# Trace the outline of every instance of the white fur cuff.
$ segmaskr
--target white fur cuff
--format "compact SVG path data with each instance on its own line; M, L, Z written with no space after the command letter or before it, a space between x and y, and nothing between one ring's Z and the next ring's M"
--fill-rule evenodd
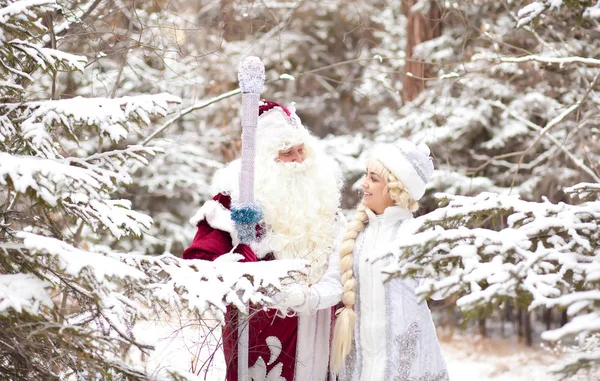
M189 221L195 226L202 220L206 220L210 227L212 228L230 233L234 246L239 243L237 231L235 227L235 224L231 218L231 214L229 210L225 208L222 204L214 200L207 200L198 211Z

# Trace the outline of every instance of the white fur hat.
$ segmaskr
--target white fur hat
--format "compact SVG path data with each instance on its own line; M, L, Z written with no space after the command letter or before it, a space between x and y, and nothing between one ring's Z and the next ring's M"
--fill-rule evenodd
M414 200L419 200L425 193L426 184L434 171L434 167L429 148L424 143L417 146L413 143L407 140L402 139L393 144L378 144L373 149L373 153L371 157L379 161L389 170L394 174L394 176L406 186L409 193Z
M257 148L260 150L266 150L269 156L276 157L279 151L287 149L292 146L301 144L305 144L309 141L311 134L302 124L300 118L296 115L293 103L287 108L275 102L269 101L261 101L259 108L259 115L257 125Z

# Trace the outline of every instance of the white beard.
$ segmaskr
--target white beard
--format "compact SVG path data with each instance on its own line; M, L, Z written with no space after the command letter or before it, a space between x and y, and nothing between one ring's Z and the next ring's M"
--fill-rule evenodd
M263 220L266 225L266 235L262 240L251 245L257 256L261 258L268 253L272 253L278 259L307 259L311 264L309 275L309 282L315 282L320 279L327 267L329 257L333 249L340 227L336 220L336 214L340 205L342 178L336 163L322 152L318 143L311 135L300 142L305 144L307 159L302 163L284 163L273 160L278 151L288 146L279 143L257 151L254 185L255 199L260 203L263 213ZM239 201L239 186L240 160L235 160L226 167L216 172L212 184L213 194L222 193L231 196L233 202Z
M314 282L321 278L326 269L338 233L336 215L340 202L341 180L333 161L325 157L319 157L317 166L314 155L310 155L303 163L285 163L266 160L256 167L255 195L262 208L264 221L267 227L266 242L267 248L278 259L306 259L310 264L309 281Z

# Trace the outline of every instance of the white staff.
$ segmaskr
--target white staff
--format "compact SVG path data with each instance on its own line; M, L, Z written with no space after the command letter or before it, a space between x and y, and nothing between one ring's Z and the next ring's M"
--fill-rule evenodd
M240 197L239 204L232 207L232 219L235 221L240 243L248 244L256 240L256 225L262 217L261 209L254 203L254 176L256 149L256 134L260 95L264 87L265 75L265 67L259 58L251 56L247 58L239 65L238 78L242 95L242 147L240 181L239 187ZM245 316L239 311L238 316L238 381L248 380L248 324L241 324Z

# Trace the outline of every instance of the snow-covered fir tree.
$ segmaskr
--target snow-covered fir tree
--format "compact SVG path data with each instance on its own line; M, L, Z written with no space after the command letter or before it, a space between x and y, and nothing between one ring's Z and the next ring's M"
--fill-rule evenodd
M166 293L165 300L178 301L178 277L160 278L154 264L184 274L188 267L167 254L179 255L195 234L188 220L210 194L209 183L213 171L240 154L236 67L245 55L259 55L266 65L268 85L264 97L284 102L295 101L301 118L324 140L345 171L348 185L344 206L349 209L359 201L351 187L363 172L364 157L373 140L391 141L401 136L430 144L438 167L421 208L425 212L437 209L436 191L448 205L425 218L439 229L424 225L418 239L438 237L424 247L463 251L472 277L479 267L474 264L498 259L513 277L484 279L456 283L457 293L474 295L458 303L474 316L476 307L497 314L503 305L518 304L535 312L543 307L569 311L570 321L565 329L543 334L550 341L579 336L572 364L565 364L565 372L594 362L599 337L581 321L597 322L596 276L595 199L580 200L570 196L585 188L592 195L599 180L598 73L598 5L589 1L488 1L454 2L429 0L407 1L250 2L224 1L194 2L187 0L142 2L110 1L1 1L2 40L0 149L2 254L48 262L54 272L64 271L62 281L29 269L26 262L3 261L2 276L16 275L43 280L48 304L21 297L22 306L32 306L44 322L78 324L94 331L99 324L117 336L108 323L71 318L60 308L91 302L74 287L65 298L62 290L80 282L80 267L67 267L56 250L45 253L30 235L58 238L46 248L64 247L64 252L88 253L121 261L114 251L168 255L149 258L130 256L127 260ZM440 7L440 36L415 47L411 60L422 60L433 69L422 93L409 103L401 99L409 12L424 12L435 5ZM458 259L453 262L445 255L431 256L395 249L400 264L413 257L419 270L441 281L467 271ZM130 298L144 295L140 273L115 265L114 284L130 284ZM478 241L494 242L518 230L519 244L483 250ZM3 316L13 320L18 315L12 304ZM89 362L108 369L99 359L114 357L97 355ZM121 322L140 318L130 308ZM459 236L442 248L443 240L455 232ZM101 285L104 274L93 273L94 284ZM542 253L548 256L522 264L521 258L535 258ZM545 236L534 236L532 231L545 227ZM393 270L411 276L409 268ZM559 214L563 224L552 225ZM482 264L480 276L491 266Z
M227 262L198 264L183 261L171 255L155 256L138 256L116 251L108 243L130 236L141 238L152 226L152 217L132 209L132 201L118 196L133 183L132 173L162 151L161 147L127 144L132 135L147 136L182 99L166 93L148 95L93 97L74 96L65 92L64 72L78 71L84 74L89 58L57 49L76 16L54 0L0 1L0 320L0 373L5 380L117 380L182 379L181 370L166 369L160 377L134 358L134 354L148 355L154 348L142 332L136 332L134 324L156 314L188 313L200 323L208 313L211 321L222 322L227 305L232 304L244 313L249 302L260 304L266 301L266 292L280 287L279 281L300 265L285 262L248 266Z
M565 310L569 321L561 328L542 333L542 339L566 345L573 357L552 369L562 376L598 374L600 350L598 343L598 299L600 252L598 245L598 184L600 180L600 162L597 85L600 74L595 58L598 45L596 5L581 1L439 2L443 8L441 36L416 47L416 56L433 66L437 74L415 100L396 110L381 110L380 115L381 127L375 139L387 141L403 136L428 143L436 157L437 170L429 186L431 199L425 201L426 209L435 211L417 220L406 232L417 232L408 242L390 250L399 262L388 270L392 275L427 277L437 280L423 288L423 296L436 290L459 294L458 307L471 317L497 315L507 308L526 308L529 313L545 309ZM577 195L584 195L589 198L583 203Z

